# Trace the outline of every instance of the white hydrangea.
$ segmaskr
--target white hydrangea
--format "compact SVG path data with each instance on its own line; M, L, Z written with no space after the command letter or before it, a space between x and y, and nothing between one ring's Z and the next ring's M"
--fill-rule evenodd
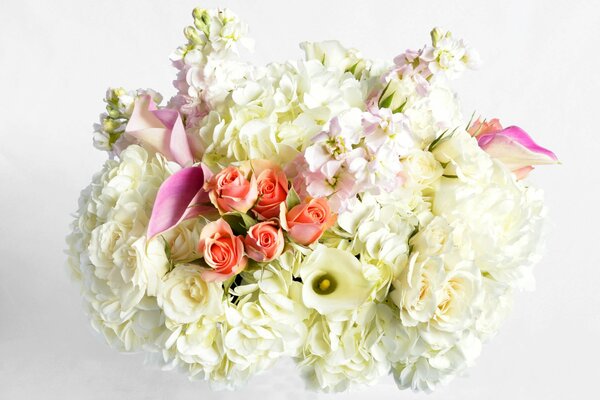
M232 302L224 299L221 305L222 313L201 313L202 317L190 318L193 322L167 324L171 332L170 337L166 342L164 356L169 365L181 368L188 372L193 378L208 379L215 388L234 388L244 384L250 377L273 366L277 359L283 356L297 356L306 336L306 327L304 321L308 315L308 311L301 303L301 284L292 280L292 274L275 262L258 269L243 271L242 285L234 287L229 294L238 299ZM181 307L181 301L173 304Z
M345 321L333 321L324 316L314 313L308 323L308 335L303 350L302 357L297 360L309 387L327 392L340 392L352 387L357 387L373 384L389 372L390 365L380 341L381 333L374 322L376 315L376 305L372 303L366 303L358 311L353 319Z
M153 202L159 186L172 172L176 167L167 163L159 156L151 158L144 149L138 146L130 146L121 155L121 162L107 161L102 171L94 176L92 183L82 194L76 220L73 225L73 232L69 237L69 263L75 278L81 281L83 296L94 327L103 333L111 345L129 351L149 347L154 349L154 343L163 332L164 317L154 298L148 295L155 295L157 283L168 270L168 260L155 243L145 247L145 233Z
M443 179L436 192L433 207L434 213L442 216L450 223L463 230L464 245L469 245L473 253L473 259L478 268L496 280L518 288L533 288L533 280L531 266L538 260L545 210L541 192L520 182L500 163L489 161L484 164L491 163L490 180L484 183L472 183L468 180L449 178ZM459 162L457 170L462 169L463 164ZM470 159L467 163L472 163L474 159Z

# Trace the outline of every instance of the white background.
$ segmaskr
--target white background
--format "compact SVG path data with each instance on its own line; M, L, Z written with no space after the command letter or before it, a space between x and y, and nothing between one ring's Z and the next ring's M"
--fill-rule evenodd
M246 20L257 43L252 59L260 63L301 57L298 42L305 40L339 39L346 45L361 49L367 57L390 58L410 47L416 49L427 42L430 28L439 24L478 48L485 63L479 72L465 74L457 84L467 117L474 109L486 117L498 116L506 124L518 124L558 155L564 164L536 169L531 180L545 189L551 222L546 256L536 269L537 292L518 294L515 310L497 337L487 344L475 368L430 396L397 391L390 378L366 391L338 396L344 399L536 399L595 398L600 371L600 264L599 171L600 7L597 1L344 1L224 1L203 1L205 7L228 6ZM64 263L64 238L80 192L106 157L91 146L92 125L103 108L102 99L106 86L153 87L169 98L174 74L167 56L183 41L182 28L191 22L192 1L48 1L0 0L0 399L223 399L288 398L319 398L328 396L305 392L290 363L283 363L277 371L256 378L240 393L211 393L203 382L189 382L185 376L143 365L143 355L118 355L94 335L82 311L77 287L68 280Z

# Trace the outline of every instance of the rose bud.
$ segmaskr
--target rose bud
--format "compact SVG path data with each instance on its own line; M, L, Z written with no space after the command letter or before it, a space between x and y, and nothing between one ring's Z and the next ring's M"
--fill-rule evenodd
M242 238L234 235L230 227L225 220L220 219L206 225L201 232L198 249L207 265L213 269L209 271L203 271L202 277L207 281L222 281L242 271L247 266L247 258L244 254L244 247Z
M276 165L268 161L258 160L260 161L252 161L252 165L257 177L258 200L253 209L259 219L263 220L278 217L281 203L286 201L288 190L288 181L284 172Z
M308 199L304 202L294 207L285 214L285 203L282 203L280 210L282 227L287 231L290 238L297 243L304 245L308 245L317 241L327 229L331 227L336 221L336 215L331 212L328 202L325 198L318 198L314 199Z
M247 235L244 240L245 248L248 257L258 262L268 262L278 257L282 253L284 246L284 239L283 232L277 225L276 221L265 221L254 225L249 229Z
M253 206L256 201L258 196L258 192L255 178L247 179L247 174L245 174L238 168L233 166L229 166L211 178L205 185L205 190L209 193L209 197L214 206L222 213L234 211L242 212L246 212Z

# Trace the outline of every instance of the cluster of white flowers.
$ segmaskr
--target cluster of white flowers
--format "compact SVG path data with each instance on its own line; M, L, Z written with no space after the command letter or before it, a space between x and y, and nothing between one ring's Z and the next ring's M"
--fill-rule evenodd
M154 352L165 366L186 371L191 377L207 380L217 388L234 388L273 366L280 357L294 357L309 386L327 392L372 384L391 372L399 387L428 392L463 372L480 354L482 343L494 335L510 310L514 290L533 286L532 267L538 259L545 211L540 191L530 187L503 163L484 150L463 119L449 80L479 63L475 53L449 33L433 29L431 46L401 54L391 63L364 59L359 52L334 41L301 44L306 59L258 67L242 60L240 48L249 46L246 25L228 10L193 10L194 25L184 29L187 42L171 57L177 70L176 95L160 109L161 96L150 90L110 89L106 96L107 112L95 128L94 144L112 155L80 197L79 209L68 240L70 270L81 285L84 301L94 326L116 349ZM152 141L146 133L133 137L124 129L133 118L147 118L134 130L152 129L164 136ZM196 188L193 194L182 182L187 172L204 175L205 182L184 181ZM183 154L194 162L178 164L160 150L168 145L168 154ZM134 113L150 97L152 108ZM194 213L195 206L213 210Z

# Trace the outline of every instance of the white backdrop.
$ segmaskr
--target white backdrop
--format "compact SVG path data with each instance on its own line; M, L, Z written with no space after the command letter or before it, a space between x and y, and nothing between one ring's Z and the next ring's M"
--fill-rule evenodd
M229 1L203 1L205 7L227 6L247 21L257 44L253 59L258 62L301 57L298 42L336 38L374 58L390 58L409 47L415 48L427 43L430 28L439 24L478 48L485 63L480 71L466 74L457 84L467 116L473 111L525 128L543 145L555 151L564 164L539 168L531 175L534 182L545 189L551 220L547 254L536 270L537 291L518 295L514 312L496 338L487 344L475 368L429 397L395 390L391 378L366 391L338 396L342 399L392 398L465 399L538 399L593 398L600 373L600 241L598 148L600 144L598 127L600 76L600 4L595 1L504 0L499 2L469 1ZM190 22L195 1L50 1L0 0L0 399L192 399L283 398L320 398L325 396L305 392L289 361L275 372L259 377L240 393L211 393L203 382L189 382L185 376L143 365L142 355L124 356L112 351L93 333L82 311L77 287L68 280L64 266L64 239L79 193L106 157L91 145L92 125L103 108L102 99L106 86L153 87L169 98L174 71L167 57L183 41L182 28Z

